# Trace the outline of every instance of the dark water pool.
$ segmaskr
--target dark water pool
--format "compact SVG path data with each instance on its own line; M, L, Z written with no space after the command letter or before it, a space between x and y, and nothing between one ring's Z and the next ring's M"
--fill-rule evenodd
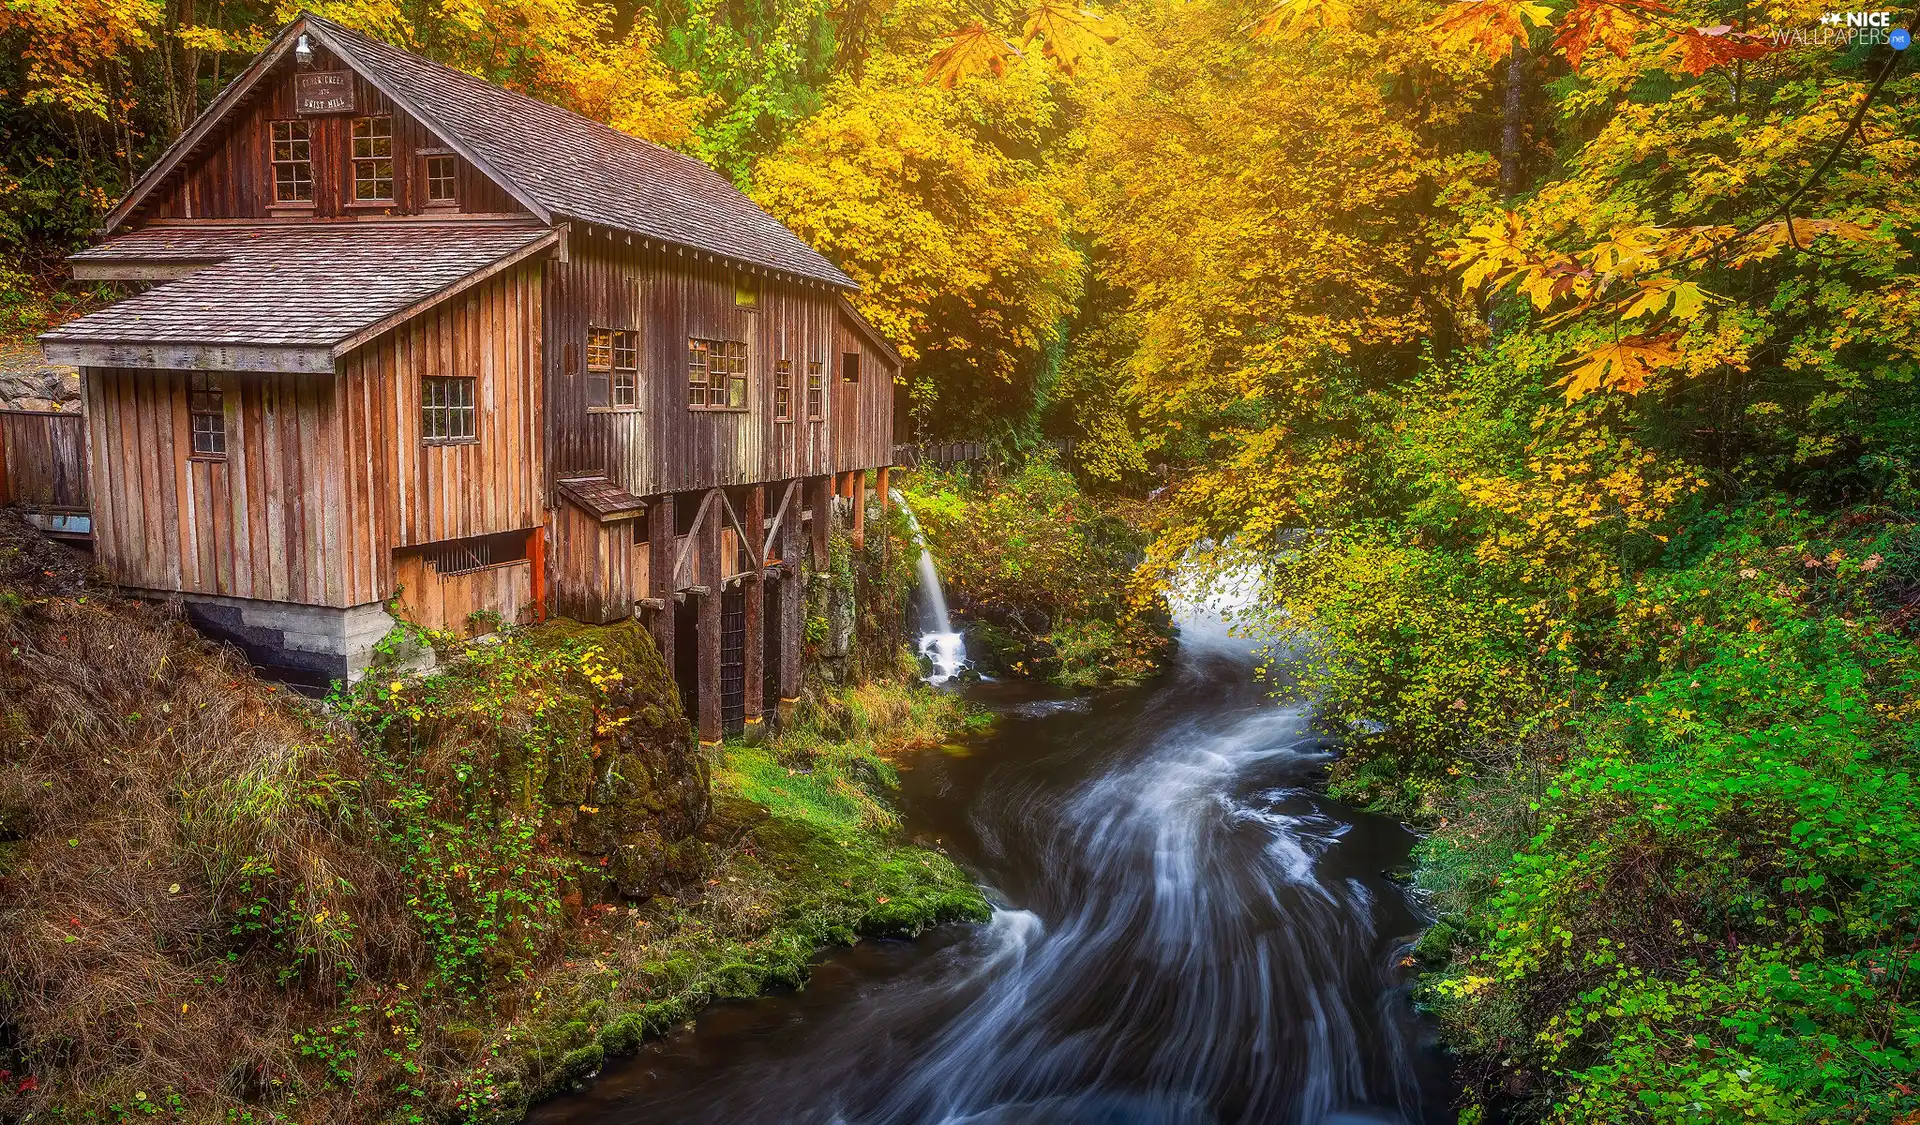
M988 925L946 928L915 942L871 942L824 957L806 990L711 1008L693 1024L613 1066L586 1091L537 1108L539 1125L653 1125L657 1123L970 1123L984 1125L1218 1125L1273 1122L1425 1125L1451 1119L1443 1067L1408 1004L1398 961L1421 925L1402 890L1381 873L1403 864L1413 839L1399 824L1333 803L1317 791L1327 748L1303 710L1272 704L1253 680L1251 660L1218 632L1189 627L1178 664L1146 687L1087 698L1050 700L991 684L974 689L1005 715L995 731L954 751L926 750L902 769L907 827L923 843L939 842L984 885L1000 908Z

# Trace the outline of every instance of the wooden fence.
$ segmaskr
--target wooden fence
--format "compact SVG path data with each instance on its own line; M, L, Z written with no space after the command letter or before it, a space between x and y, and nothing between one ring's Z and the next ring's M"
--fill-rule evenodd
M52 509L85 510L90 506L89 497L84 416L78 413L0 410L0 505L13 504Z

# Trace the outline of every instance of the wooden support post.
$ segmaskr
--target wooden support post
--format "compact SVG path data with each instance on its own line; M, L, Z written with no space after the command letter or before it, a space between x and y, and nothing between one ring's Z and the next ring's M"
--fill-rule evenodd
M702 744L718 744L722 738L721 665L721 611L724 594L724 561L722 557L722 534L725 518L718 504L707 504L705 517L693 533L698 537L699 574L707 590L700 598L697 609L697 717L699 738Z
M809 481L807 488L809 506L812 511L811 539L812 543L812 565L816 571L825 571L829 561L829 543L834 503L830 477L822 476Z
M782 731L791 730L796 705L801 694L805 609L805 592L800 573L803 538L797 507L791 518L781 523L779 556L783 563L779 579L778 623L779 649L778 721Z
M883 518L886 514L890 503L890 467L884 466L877 469L877 482L876 487L878 509Z
M756 565L744 583L744 641L743 672L745 685L744 708L744 734L749 741L758 741L764 732L763 718L765 695L764 649L765 635L764 613L765 575L764 565ZM758 554L765 541L765 485L752 485L742 515L742 529L751 553Z
M530 562L531 598L534 622L543 622L547 619L546 568L546 530L544 526L531 529L528 533L527 555Z
M865 544L866 469L850 472L849 490L852 501L852 544L855 550L863 549Z
M649 541L649 589L643 594L661 602L663 606L653 612L651 630L670 676L674 675L676 665L673 566L675 555L676 508L673 495L662 495L650 504L647 513Z

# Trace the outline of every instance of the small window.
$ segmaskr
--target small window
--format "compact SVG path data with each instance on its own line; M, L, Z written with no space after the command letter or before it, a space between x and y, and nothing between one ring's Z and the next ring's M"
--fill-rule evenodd
M747 347L743 341L724 341L689 338L689 408L743 410L746 406Z
M358 201L391 202L393 198L394 170L392 155L392 118L388 116L355 118L352 123L352 148L354 176L354 199Z
M860 379L860 361L861 357L859 353L842 353L841 360L841 374L844 381L850 383L858 383Z
M274 180L274 198L277 203L311 202L313 198L310 127L307 121L272 121L271 161Z
M422 383L422 440L428 444L448 444L475 441L475 379L470 377L426 377Z
M810 421L823 421L825 414L825 403L824 384L825 380L824 363L820 361L809 361L807 365L807 381L806 392L808 417Z
M638 406L638 335L637 331L589 328L587 341L588 407L605 407L632 408Z
M224 458L227 452L222 389L217 376L209 373L192 373L189 378L189 411L192 454L197 457Z
M456 160L452 155L430 155L426 161L428 199L429 203L455 203Z
M793 368L791 360L783 358L775 361L774 374L774 413L776 421L789 422L793 420Z
M735 290L736 307L750 309L756 309L759 304L759 288L757 280L750 278L742 277L736 281Z

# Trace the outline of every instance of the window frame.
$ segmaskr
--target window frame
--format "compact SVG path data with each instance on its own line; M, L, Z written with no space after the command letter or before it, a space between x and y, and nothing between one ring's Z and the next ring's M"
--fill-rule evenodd
M825 360L808 360L807 365L806 402L809 423L820 423L826 421L827 407Z
M311 122L303 119L281 119L269 121L269 170L273 185L273 206L310 208L314 205L315 185L313 171ZM299 172L304 168L306 197L281 198L281 171L283 167L292 173L289 181L297 191L301 183ZM290 155L295 144L305 146L305 156L300 158L289 156L283 160L279 154L283 143L287 145ZM298 137L293 136L295 126L305 135ZM287 136L284 142L280 135L282 127L286 128Z
M590 324L585 349L588 408L590 412L613 411L638 411L641 407L639 399L639 381L640 334L637 329L617 329Z
M760 306L760 297L761 289L757 278L743 275L736 278L734 285L734 302L736 308L747 311L757 311Z
M422 154L424 158L422 168L425 191L424 205L430 207L458 207L458 158L450 152L428 151ZM446 186L447 194L439 197L434 194L436 185L443 182ZM445 176L436 176L435 171L436 165L443 161L447 171Z
M224 405L224 388L216 372L189 372L187 386L189 425L189 459L200 461L225 461L228 455Z
M790 424L795 421L794 412L793 360L783 357L774 362L773 406L775 423Z
M394 157L393 115L359 115L352 119L349 129L349 151L353 185L351 195L352 204L391 205L395 202L397 164ZM362 165L372 165L372 171L365 181L377 186L383 181L377 172L383 163L386 170L385 182L387 194L383 196L361 195L362 175ZM384 123L385 131L382 135L371 132L376 123ZM368 155L362 156L362 140L368 141ZM379 141L385 141L384 154L377 151ZM364 138L360 132L363 124L368 127L368 133Z
M448 375L431 375L420 378L420 431L422 445L446 446L478 443L477 422L477 378L472 376ZM464 389L465 403L445 399L436 403L436 391L443 393L456 388ZM465 433L456 433L456 419L465 419ZM433 420L437 414L443 419L436 427Z
M858 384L861 380L861 353L857 351L841 353L840 376L842 382L847 383Z
M750 410L748 376L751 366L751 353L746 341L688 337L688 409L696 411L742 413ZM727 368L718 376L725 381L716 388L713 364L716 346ZM714 401L717 393L721 401Z

